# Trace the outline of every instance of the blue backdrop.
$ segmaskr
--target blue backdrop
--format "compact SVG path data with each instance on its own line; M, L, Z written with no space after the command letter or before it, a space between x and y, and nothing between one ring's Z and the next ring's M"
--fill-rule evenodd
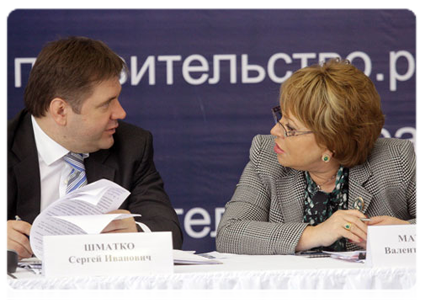
M374 81L381 96L386 120L382 135L415 140L415 75L416 19L412 11L402 10L15 10L8 17L8 119L12 118L23 106L23 94L32 64L45 42L72 35L86 36L104 41L128 63L130 77L120 77L123 88L120 100L127 113L127 121L151 131L154 136L155 162L165 182L165 187L178 214L184 231L184 249L202 252L215 250L215 231L225 204L231 197L243 169L248 160L248 153L252 137L257 134L268 134L273 124L270 108L277 105L280 85L293 71L310 64L314 64L331 57L348 58Z

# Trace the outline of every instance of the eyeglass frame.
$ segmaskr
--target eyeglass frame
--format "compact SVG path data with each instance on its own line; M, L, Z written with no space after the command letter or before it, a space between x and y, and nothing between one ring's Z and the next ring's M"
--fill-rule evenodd
M314 133L313 131L300 131L294 130L288 131L285 127L280 121L282 118L282 112L280 106L276 106L272 108L272 113L275 123L275 124L279 124L283 129L284 133L284 137L291 137L303 135L307 134ZM278 115L280 115L280 117L278 120Z

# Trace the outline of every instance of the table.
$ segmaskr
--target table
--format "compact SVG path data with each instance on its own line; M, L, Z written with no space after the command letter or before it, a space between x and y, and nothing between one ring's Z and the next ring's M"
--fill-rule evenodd
M403 267L387 268L368 268L365 264L342 261L327 257L321 258L312 258L290 255L240 255L213 252L209 253L221 261L221 265L175 265L173 274L146 275L130 276L109 276L46 278L41 275L36 275L19 268L15 275L18 279L9 279L8 283L14 289L136 289L158 289L251 289L410 289L416 282L416 268Z

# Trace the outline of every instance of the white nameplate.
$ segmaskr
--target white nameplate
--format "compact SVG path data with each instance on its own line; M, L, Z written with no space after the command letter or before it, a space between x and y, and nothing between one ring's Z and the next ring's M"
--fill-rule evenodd
M384 226L368 226L367 230L367 248L366 265L373 267L386 267L397 266L416 267L416 250L417 246L416 241L416 225L386 225Z
M110 234L78 235L44 236L43 241L44 245L43 266L43 273L46 277L108 275L154 274L161 273L173 273L173 260L172 239L171 232L153 232L151 233L122 233Z

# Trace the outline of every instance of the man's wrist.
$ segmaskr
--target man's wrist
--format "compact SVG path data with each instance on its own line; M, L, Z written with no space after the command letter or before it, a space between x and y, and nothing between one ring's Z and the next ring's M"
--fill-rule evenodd
M138 232L151 232L151 229L145 224L141 222L135 222L137 229Z

